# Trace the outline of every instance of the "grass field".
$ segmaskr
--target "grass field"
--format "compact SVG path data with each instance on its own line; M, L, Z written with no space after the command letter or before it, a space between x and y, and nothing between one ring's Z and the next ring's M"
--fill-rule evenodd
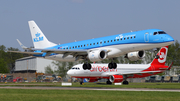
M101 91L83 90L42 90L28 89L30 90L22 89L0 89L0 101L121 101L154 101L152 100L159 101L180 101L180 93L176 92L152 92L134 91Z
M163 89L180 89L180 83L131 83L128 85L108 85L104 83L84 83L84 85L80 85L79 83L72 83L74 84L70 87L96 87L100 88L98 87L103 88L151 88L158 89L156 88ZM0 83L1 88L3 86L19 86L34 87L40 86L43 87L41 86L56 87L61 87L61 83L10 83L4 84L6 83ZM1 85L2 84L4 85Z
M150 101L154 100L159 101L180 101L180 92L168 92L148 91L105 91L85 90L47 90L27 89L6 89L2 88L1 90L0 88L0 101L81 101L120 101L118 100L127 101ZM180 83L131 83L128 85L107 85L104 83L84 83L84 85L80 85L79 83L73 83L73 86L70 87L83 87L112 88L146 88L159 89L157 88L164 89L180 89ZM0 87L7 86L13 86L32 87L39 87L37 86L44 87L42 86L51 87L61 87L61 83L10 83L4 84L6 83L0 83Z

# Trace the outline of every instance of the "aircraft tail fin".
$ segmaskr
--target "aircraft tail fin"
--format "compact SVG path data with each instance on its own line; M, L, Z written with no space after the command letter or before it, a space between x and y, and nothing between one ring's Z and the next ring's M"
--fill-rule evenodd
M58 45L49 41L48 40L37 25L34 21L28 21L31 34L33 43L34 44L34 48L43 48L41 49L45 48L52 47L56 45Z
M161 47L161 48L152 62L151 65L165 65L167 54L168 50L168 46L163 46L165 47Z
M21 47L21 48L25 49L29 49L21 43L18 39L16 39Z

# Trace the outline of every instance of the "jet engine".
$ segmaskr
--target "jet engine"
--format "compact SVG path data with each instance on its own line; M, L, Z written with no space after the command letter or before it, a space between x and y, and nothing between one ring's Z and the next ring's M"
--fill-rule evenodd
M118 83L123 81L123 76L121 75L111 75L109 79L110 82L114 83Z
M97 51L93 51L89 52L88 56L89 60L93 62L100 61L104 59L106 59L107 55L106 51L102 50L95 50Z
M138 51L134 52L131 52L127 54L126 55L127 58L131 61L136 61L144 58L145 54L145 51Z

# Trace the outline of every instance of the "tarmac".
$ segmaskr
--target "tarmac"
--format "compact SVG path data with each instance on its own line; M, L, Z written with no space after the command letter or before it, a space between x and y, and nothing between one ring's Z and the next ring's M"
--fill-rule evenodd
M180 89L153 89L139 88L96 88L82 87L13 87L7 86L9 87L5 86L7 87L0 87L0 89L34 89L49 90L96 90L111 91L158 91L162 92L160 91L165 92L180 92Z

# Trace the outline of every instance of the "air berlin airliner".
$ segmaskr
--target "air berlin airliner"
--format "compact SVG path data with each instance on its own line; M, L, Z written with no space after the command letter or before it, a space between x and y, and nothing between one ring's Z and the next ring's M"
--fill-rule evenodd
M167 53L168 51L168 46L164 46L166 47L162 47L152 62L153 63L147 64L117 64L117 68L115 69L110 69L108 68L108 64L92 64L92 67L89 71L88 69L86 70L83 69L83 64L76 65L71 68L67 73L70 76L76 78L80 78L84 79L84 78L90 82L94 82L102 78L107 79L107 84L118 83L123 82L123 84L128 84L127 78L140 78L149 76L164 72L165 71L170 69L172 65L168 66L165 65ZM81 82L80 82L81 84L83 83Z
M121 34L92 39L87 40L68 43L59 45L51 42L47 39L43 33L34 21L28 21L29 25L33 43L34 44L34 48L28 48L23 45L19 40L17 40L23 49L32 51L34 52L8 51L11 52L31 54L32 54L37 57L43 57L43 58L55 60L60 61L73 62L71 61L85 60L85 62L83 65L83 69L88 69L90 70L92 66L91 65L88 61L95 62L100 61L106 59L111 59L111 61L108 65L109 69L116 69L117 65L113 60L118 57L123 55L127 55L125 56L132 61L136 61L143 58L145 53L144 50L147 50L164 46L166 46L171 44L175 41L172 37L162 30L158 29L151 29ZM58 34L57 34L56 36L60 35L58 36L60 37L64 35Z

